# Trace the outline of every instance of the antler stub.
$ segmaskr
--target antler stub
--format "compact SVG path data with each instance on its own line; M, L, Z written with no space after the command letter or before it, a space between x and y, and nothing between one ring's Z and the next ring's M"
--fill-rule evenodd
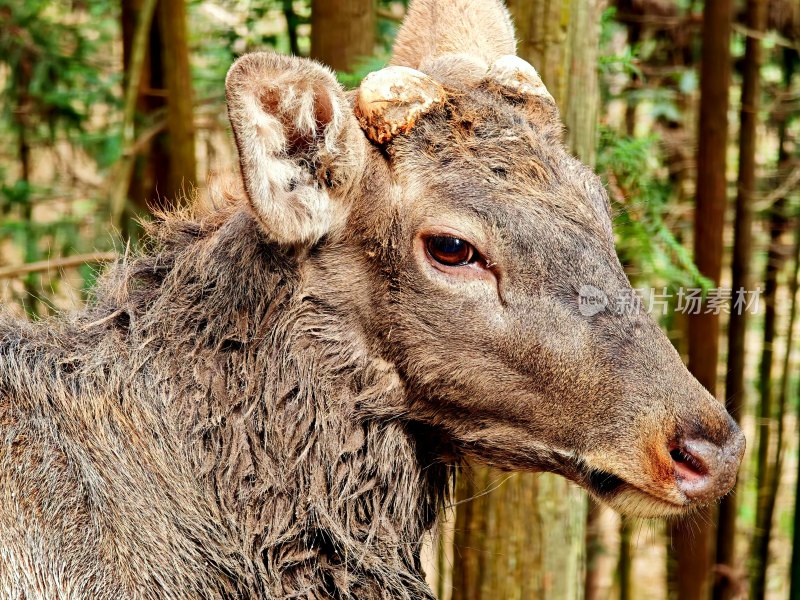
M420 117L444 103L446 96L444 88L430 77L417 70L400 66L391 66L370 74L363 81L358 92L355 113L363 130L372 141L378 144L385 144L397 135L409 131Z
M553 99L535 68L523 59L513 55L507 55L501 57L494 62L488 72L487 78L518 94L525 96L541 96L552 101Z

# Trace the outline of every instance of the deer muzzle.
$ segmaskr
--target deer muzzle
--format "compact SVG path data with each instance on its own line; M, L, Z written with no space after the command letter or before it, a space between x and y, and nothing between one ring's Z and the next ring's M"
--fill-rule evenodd
M716 500L729 492L735 484L738 469L745 451L745 438L739 426L729 417L729 435L720 445L702 437L692 437L674 442L670 447L670 455L672 459L676 485L679 491L692 503L704 503Z

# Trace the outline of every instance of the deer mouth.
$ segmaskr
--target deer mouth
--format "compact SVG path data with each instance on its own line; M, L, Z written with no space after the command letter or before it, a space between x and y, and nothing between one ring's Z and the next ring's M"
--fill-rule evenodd
M690 502L677 502L673 499L658 495L635 484L617 475L603 470L590 467L584 465L577 465L578 476L576 480L598 499L623 514L648 518L655 518L683 514L690 510Z
M600 496L607 496L613 494L626 484L625 480L611 473L596 469L590 469L586 476L586 482L591 490Z

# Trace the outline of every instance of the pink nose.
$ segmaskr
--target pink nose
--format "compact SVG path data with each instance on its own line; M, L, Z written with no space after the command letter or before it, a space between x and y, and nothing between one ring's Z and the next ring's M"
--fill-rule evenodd
M745 448L745 438L738 426L731 422L731 431L724 444L718 445L701 438L689 438L676 443L670 448L677 487L692 502L701 503L713 501L723 496L733 488Z

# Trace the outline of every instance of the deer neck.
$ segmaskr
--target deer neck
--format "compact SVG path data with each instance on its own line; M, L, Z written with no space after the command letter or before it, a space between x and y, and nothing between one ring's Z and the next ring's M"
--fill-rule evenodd
M274 595L285 596L311 588L321 598L348 591L351 597L425 598L431 596L422 576L419 557L424 533L432 526L449 486L449 467L435 461L412 424L404 421L405 391L392 365L372 354L335 303L309 294L292 264L244 255L242 264L207 264L213 253L203 248L189 254L205 258L197 267L227 276L196 290L196 297L185 298L186 288L176 281L168 292L180 296L164 305L181 306L208 303L193 310L197 315L214 315L217 322L193 337L177 331L168 337L184 340L174 355L194 355L202 366L182 373L172 384L184 389L172 409L184 424L195 468L226 521L233 523L249 557ZM207 247L241 246L251 227L239 217L238 227L222 227L214 237L231 237L203 242ZM271 282L257 290L258 300L239 297L254 281ZM176 319L174 328L198 330L198 324ZM220 309L221 299L228 296L236 306ZM228 251L220 259L230 261Z

